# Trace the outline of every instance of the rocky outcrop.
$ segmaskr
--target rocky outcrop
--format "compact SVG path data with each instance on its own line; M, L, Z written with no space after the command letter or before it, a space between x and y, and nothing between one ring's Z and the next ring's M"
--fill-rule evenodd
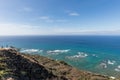
M41 65L36 61L32 59L31 59L28 57L20 54L16 51L11 49L9 50L2 50L0 51L0 55L5 57L6 59L5 58L4 63L8 66L6 67L12 71L7 73L10 73L7 75L5 75L4 79L8 77L6 76L11 76L9 77L8 78L12 77L10 78L14 78L14 80L54 80L52 79L58 80L62 80L60 79L67 80L63 77L59 77L53 74L51 73L53 72L49 72L45 67Z
M48 58L37 55L24 54L20 53L13 49L0 49L0 80L110 80L109 77L96 74L95 74L88 72L76 69L69 65L63 61L57 61L50 59L48 59Z

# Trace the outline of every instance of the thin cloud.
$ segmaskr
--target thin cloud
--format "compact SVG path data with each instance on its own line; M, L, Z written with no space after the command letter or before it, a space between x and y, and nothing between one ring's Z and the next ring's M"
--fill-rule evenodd
M60 19L56 20L56 22L67 22L67 20L63 19Z
M20 9L17 11L24 12L32 12L34 10L32 8L28 7L24 7Z
M34 26L21 24L7 23L0 23L0 35L36 35L34 34L38 35L37 34L41 34L45 31L43 29L39 29L39 32L37 26ZM40 33L40 32L41 32L42 33Z
M0 23L0 35L120 35L120 29L118 30L99 30L95 29L93 30L89 30L77 28L71 28L63 27L57 26L59 27L55 27L51 26L53 27L44 26L40 25L40 26L29 25L19 24L5 23Z
M66 13L70 16L79 16L80 14L78 12L69 10L66 10L65 13Z
M79 16L80 14L76 12L72 12L68 14L71 16Z
M62 19L55 19L51 18L48 16L43 16L39 17L39 19L47 22L66 22L68 20Z
M39 17L39 19L44 21L47 22L54 22L54 20L48 16L43 16Z
M90 30L77 28L59 28L61 27L57 28L59 27L55 28L54 30L57 34L66 35L120 35L120 30L100 30L94 29L96 30Z
M32 8L26 7L24 7L23 10L29 12L33 11L32 10Z
M51 18L48 16L42 16L38 18L44 20L49 20Z

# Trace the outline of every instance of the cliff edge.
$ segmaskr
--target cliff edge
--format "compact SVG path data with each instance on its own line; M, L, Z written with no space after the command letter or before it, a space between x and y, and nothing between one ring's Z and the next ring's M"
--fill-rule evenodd
M95 74L90 72L79 70L75 68L74 68L63 61L56 61L39 55L35 55L19 53L19 52L13 49L0 49L0 80L112 80L114 79L110 79L108 76L98 75L100 74Z

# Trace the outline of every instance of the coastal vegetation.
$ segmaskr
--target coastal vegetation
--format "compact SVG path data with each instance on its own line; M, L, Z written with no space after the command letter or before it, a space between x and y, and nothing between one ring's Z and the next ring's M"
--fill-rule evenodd
M0 49L0 80L118 80L113 78L115 77L110 77L93 73L81 70L79 70L71 66L65 62L63 61L53 60L39 55L35 55L22 53L19 52L14 49L6 49L2 48L4 49Z

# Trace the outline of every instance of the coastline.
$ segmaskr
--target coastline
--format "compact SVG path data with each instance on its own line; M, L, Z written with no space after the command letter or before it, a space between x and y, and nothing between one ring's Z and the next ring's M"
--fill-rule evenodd
M6 57L12 61L8 63L12 63L11 64L7 64L7 65L10 70L10 66L14 63L14 59L19 62L17 62L17 63L14 64L18 65L19 63L19 69L21 69L21 70L24 75L28 75L25 73L28 73L28 71L25 71L27 70L23 68L28 68L28 66L25 67L20 67L21 66L25 65L24 66L26 65L22 63L24 63L25 60L27 65L29 63L30 63L34 64L33 63L38 65L42 68L40 69L43 69L43 72L37 73L35 74L38 75L39 75L40 77L41 73L45 73L44 70L49 74L46 74L51 76L51 79L48 77L44 75L43 77L44 79L42 80L52 80L54 78L56 80L85 80L83 79L88 80L111 80L115 79L114 77L110 77L106 76L93 73L81 70L79 70L67 64L66 62L62 61L58 61L44 57L39 55L35 55L27 54L20 53L14 49L5 48L1 48L3 49L0 49L0 55L1 59L0 59L2 62L3 58L5 62L2 64L7 63L6 59L5 59ZM4 73L2 73L3 76L9 73L9 71L7 72L6 70L5 72L2 70L1 69L0 73L1 71L4 72ZM34 66L33 71L36 69L35 67L37 66L33 65L32 66L33 68ZM17 70L18 66L16 66L15 65L14 66ZM30 76L36 80L38 80L34 78L36 77L32 77L32 75ZM11 73L14 74L14 73L15 72ZM17 57L19 56L20 58ZM13 70L12 68L11 71ZM14 76L17 77L19 76ZM44 78L49 78L47 79ZM20 63L19 61L21 61ZM38 69L38 66L37 68Z

